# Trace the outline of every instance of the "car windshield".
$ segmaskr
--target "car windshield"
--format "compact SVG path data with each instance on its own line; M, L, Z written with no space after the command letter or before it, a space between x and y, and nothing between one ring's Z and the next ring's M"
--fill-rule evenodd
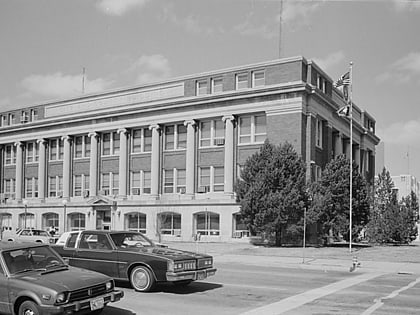
M27 271L38 270L43 270L43 271L60 266L66 266L63 260L48 246L41 246L37 247L33 247L23 248L3 252L2 255L9 271L13 274L19 273Z
M140 247L150 247L154 246L153 242L143 235L144 234L134 232L128 233L129 232L125 232L123 233L115 233L111 234L111 237L113 241L118 248Z

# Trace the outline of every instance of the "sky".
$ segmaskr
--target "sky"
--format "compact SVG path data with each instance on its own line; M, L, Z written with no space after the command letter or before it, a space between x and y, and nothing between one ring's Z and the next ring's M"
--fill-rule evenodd
M29 0L0 0L0 111L30 106L48 101L80 95L82 91L82 73L85 68L84 93L96 93L144 84L182 76L272 60L282 57L302 56L319 64L333 80L348 70L349 63L353 61L353 102L377 119L376 132L385 146L385 165L392 175L409 174L420 180L420 0L320 1L272 0Z

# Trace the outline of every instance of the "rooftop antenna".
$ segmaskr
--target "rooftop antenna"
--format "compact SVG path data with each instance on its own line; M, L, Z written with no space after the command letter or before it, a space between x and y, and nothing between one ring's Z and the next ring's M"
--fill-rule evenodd
M280 0L279 17L279 48L278 46L279 52L279 60L282 56L282 36L283 12L283 0Z
M82 74L82 94L86 93L85 92L85 67L83 67Z

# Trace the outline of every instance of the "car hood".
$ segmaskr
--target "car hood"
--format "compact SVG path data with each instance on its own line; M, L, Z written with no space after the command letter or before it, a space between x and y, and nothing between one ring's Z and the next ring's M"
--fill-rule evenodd
M55 271L28 273L15 277L21 280L27 281L35 285L39 285L48 287L59 292L62 291L70 291L103 283L110 279L109 277L100 273L75 267L70 267L67 269L58 269Z
M174 260L199 259L200 258L210 258L211 256L204 254L197 253L170 248L152 247L135 247L131 248L127 248L123 251L137 252L169 259Z

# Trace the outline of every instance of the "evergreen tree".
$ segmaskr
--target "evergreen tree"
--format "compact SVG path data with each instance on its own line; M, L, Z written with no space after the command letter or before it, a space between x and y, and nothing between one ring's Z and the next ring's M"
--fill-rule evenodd
M349 161L343 154L328 162L319 181L314 183L311 187L311 194L313 198L310 209L310 217L316 218L321 228L322 235L336 239L344 238L349 241L350 189L350 176ZM353 162L352 168L352 240L356 239L369 220L369 210L370 200L368 190L368 185L365 179L359 174L357 165Z
M301 233L301 227L306 198L305 181L306 168L304 163L293 148L291 144L287 143L277 146L275 146L266 141L259 151L248 158L241 173L241 180L239 180L236 189L237 197L241 207L241 214L250 229L252 233L262 233L266 235L274 235L276 246L282 245L282 236L293 236Z

